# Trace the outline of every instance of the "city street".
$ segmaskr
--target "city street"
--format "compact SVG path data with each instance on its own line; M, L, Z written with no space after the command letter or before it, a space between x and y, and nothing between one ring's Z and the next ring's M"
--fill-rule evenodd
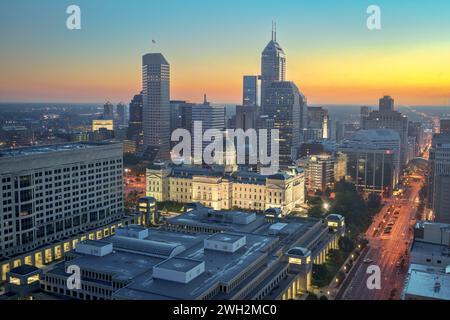
M337 298L347 300L387 300L391 298L397 300L400 296L408 266L408 259L407 252L413 236L412 232L415 221L416 209L418 195L421 188L422 182L416 181L412 181L409 188L405 191L404 196L398 198L394 197L388 200L381 211L375 218L371 226L366 233L366 237L369 243L364 255L360 257L338 295ZM376 265L380 267L381 273L381 290L374 289L370 290L367 286L367 280L370 275L366 273L367 268L372 265ZM385 232L385 228L391 226L391 231Z

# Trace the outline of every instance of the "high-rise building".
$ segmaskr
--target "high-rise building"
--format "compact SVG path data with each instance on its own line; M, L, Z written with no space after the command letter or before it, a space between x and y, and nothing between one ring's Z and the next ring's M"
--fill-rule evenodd
M450 134L450 119L440 119L440 133L443 134Z
M326 188L331 188L335 181L334 178L334 168L336 159L332 155L326 154L321 154L323 155L311 156L303 158L298 161L299 166L304 170L305 174L305 185L308 191L320 191L325 192Z
M327 110L322 107L307 107L307 129L318 130L319 133L317 138L326 140L330 138L330 118Z
M433 209L436 220L438 222L450 223L450 142L450 134L434 134L432 142L432 146L429 151L430 173L428 187L429 188L428 201L429 207Z
M243 77L243 106L258 106L259 104L259 88L258 77L256 76L248 76L248 75Z
M192 129L191 133L193 141L192 142L192 148L194 152L194 157L196 162L200 162L204 149L212 142L204 141L203 140L202 145L201 154L199 151L201 150L195 150L196 146L194 142L195 137L203 137L203 134L208 130L214 129L222 131L225 129L225 107L215 106L211 105L207 100L206 95L205 95L203 104L196 104L192 105L192 112L191 116L192 122Z
M256 129L257 121L257 107L255 106L236 106L236 126L235 124L236 129L241 129L245 131L249 129Z
M134 96L132 100L129 105L129 121L127 135L128 140L134 141L137 148L142 147L143 143L143 98L142 93Z
M361 126L363 122L363 119L368 117L369 116L371 111L370 107L366 106L362 106L360 109L360 118L361 118L360 122Z
M21 254L93 229L105 226L123 217L123 182L122 145L115 143L74 143L69 144L42 146L0 151L0 184L2 191L0 195L0 260L5 257ZM33 255L28 262L34 265L44 264L58 254L52 250L45 253L45 257ZM60 246L59 257L63 252Z
M388 96L385 96L379 100L379 111L382 112L386 112L394 111L394 100L392 97Z
M143 119L144 149L149 153L149 157L160 160L168 160L170 157L170 99L170 65L161 53L151 53L143 56Z
M362 128L365 129L391 129L396 131L399 133L401 142L400 147L400 161L402 166L406 165L408 161L408 118L404 115L399 112L393 110L393 99L389 97L385 97L380 100L380 110L371 112L369 116L363 119Z
M334 140L339 143L344 139L344 125L342 122L338 121L335 122L334 131L335 135Z
M114 105L109 102L108 102L104 105L103 110L103 119L106 120L113 120L114 118Z
M285 81L286 77L286 56L283 50L277 41L276 36L276 30L273 26L272 34L272 38L265 48L262 53L261 66L261 103L263 111L265 114L264 108L265 108L264 104L266 100L265 96L265 92L272 82L277 81Z
M388 129L374 129L372 130L360 130L342 144L338 149L348 157L347 166L347 175L351 177L357 187L367 192L374 192L389 196L392 192L397 184L399 179L400 169L400 160L399 156L400 144L400 139L399 135L396 131Z
M271 83L266 89L264 105L264 111L266 116L273 121L273 129L279 129L279 161L281 165L292 165L292 160L296 159L298 149L301 141L300 134L300 119L301 107L300 102L303 96L294 82L284 81L277 81Z
M116 107L117 122L117 126L124 126L126 125L126 121L127 113L126 107L123 103L119 103Z

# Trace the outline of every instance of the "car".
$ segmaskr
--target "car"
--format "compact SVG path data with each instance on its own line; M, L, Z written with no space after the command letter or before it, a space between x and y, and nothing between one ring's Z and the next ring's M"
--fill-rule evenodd
M363 262L367 264L372 263L373 263L373 260L368 258L364 259Z

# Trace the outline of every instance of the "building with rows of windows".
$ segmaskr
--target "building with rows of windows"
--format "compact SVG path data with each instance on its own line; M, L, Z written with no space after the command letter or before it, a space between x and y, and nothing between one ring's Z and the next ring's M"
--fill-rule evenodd
M59 244L70 238L95 230L101 230L123 219L123 180L122 145L111 143L72 143L59 145L43 146L6 150L0 150L0 261L3 279L8 269L23 264L41 266L62 256L63 252L73 247L70 243L66 248L61 245L46 251L39 250L51 244Z

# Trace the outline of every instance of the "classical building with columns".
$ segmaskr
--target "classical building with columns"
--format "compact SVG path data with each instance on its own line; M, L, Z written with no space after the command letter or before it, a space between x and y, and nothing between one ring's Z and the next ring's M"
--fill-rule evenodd
M300 169L282 172L269 176L262 175L255 172L246 172L240 171L232 173L226 173L198 167L178 166L169 166L162 164L154 164L146 170L146 195L153 197L158 201L173 201L181 203L197 202L217 210L246 209L244 210L264 211L270 208L280 208L284 214L294 211L300 211L305 202L305 195L304 172Z

